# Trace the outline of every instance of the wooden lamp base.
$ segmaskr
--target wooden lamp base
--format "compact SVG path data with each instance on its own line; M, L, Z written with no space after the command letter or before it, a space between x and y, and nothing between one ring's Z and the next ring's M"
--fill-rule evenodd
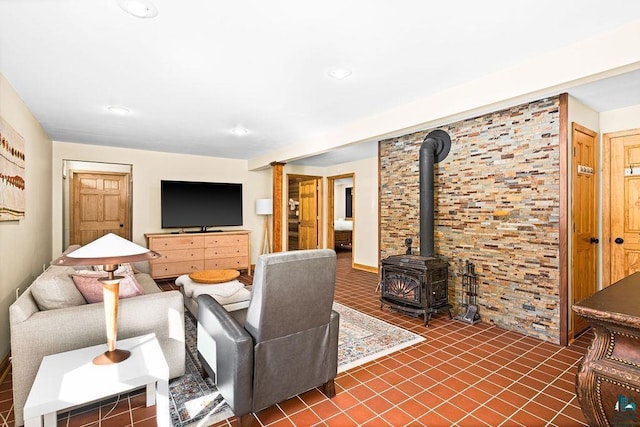
M93 364L98 365L107 365L119 363L125 360L129 357L131 353L126 350L116 349L112 351L107 351L97 356L93 360Z
M98 365L107 365L119 363L127 359L130 355L130 351L116 349L118 311L119 301L119 282L123 277L113 275L118 265L105 265L104 270L108 273L108 277L100 280L103 285L103 293L105 316L107 339L107 351L99 355L93 359L93 364Z

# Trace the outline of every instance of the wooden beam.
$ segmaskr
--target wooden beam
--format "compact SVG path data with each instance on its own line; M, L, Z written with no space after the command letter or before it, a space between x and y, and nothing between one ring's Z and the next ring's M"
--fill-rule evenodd
M272 193L273 203L273 252L281 252L283 247L283 202L283 170L286 163L278 162L273 162L270 164L272 167L272 179L273 189Z
M569 176L568 165L569 160L568 119L568 94L564 93L559 95L559 180L560 184L559 193L559 214L560 218L559 227L559 263L560 281L559 286L560 308L560 322L559 329L560 337L560 345L564 346L568 345L569 313L568 281L569 269L568 238L569 234L568 225L569 218L568 187Z

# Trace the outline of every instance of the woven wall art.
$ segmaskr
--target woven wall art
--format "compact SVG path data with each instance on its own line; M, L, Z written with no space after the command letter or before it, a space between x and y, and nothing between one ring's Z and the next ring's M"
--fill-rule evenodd
M0 221L9 221L18 220L24 217L25 213L25 159L24 140L4 119L0 117Z

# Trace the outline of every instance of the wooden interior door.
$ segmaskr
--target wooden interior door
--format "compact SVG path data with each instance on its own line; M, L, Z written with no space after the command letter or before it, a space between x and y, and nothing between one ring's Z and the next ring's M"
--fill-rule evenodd
M633 132L624 132L609 137L611 154L610 183L610 217L611 229L610 240L611 278L609 283L614 283L631 274L640 270L640 129Z
M574 304L594 294L597 289L597 246L599 242L598 235L597 206L597 133L574 123L572 130L573 160L572 185L572 222L573 226L572 241L572 261L571 300ZM588 322L572 311L572 329L574 337L588 327Z
M318 181L314 179L299 182L299 210L298 249L314 249L318 248L318 196Z
M77 244L84 245L108 233L113 233L131 241L130 210L130 175L126 173L84 172L71 171L70 236L70 244Z

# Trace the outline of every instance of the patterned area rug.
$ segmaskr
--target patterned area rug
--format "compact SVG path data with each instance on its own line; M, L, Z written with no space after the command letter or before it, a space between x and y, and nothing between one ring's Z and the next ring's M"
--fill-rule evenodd
M203 379L199 373L200 365L198 360L196 342L197 324L190 312L185 312L186 348L186 371L184 376L170 381L170 409L172 425L181 427L209 425L234 415L220 395L210 378ZM424 340L424 338L411 332L382 321L337 303L334 303L333 309L340 314L340 322L338 360L338 372L342 372L403 348Z
M333 309L340 314L340 322L338 356L338 372L342 372L414 344L426 339L414 333L334 302Z
M206 426L227 418L233 416L233 413L219 393L211 378L203 379L200 373L200 364L197 357L197 321L185 308L185 340L186 344L185 375L174 379L169 382L169 401L171 420L171 425L184 427L191 426Z

